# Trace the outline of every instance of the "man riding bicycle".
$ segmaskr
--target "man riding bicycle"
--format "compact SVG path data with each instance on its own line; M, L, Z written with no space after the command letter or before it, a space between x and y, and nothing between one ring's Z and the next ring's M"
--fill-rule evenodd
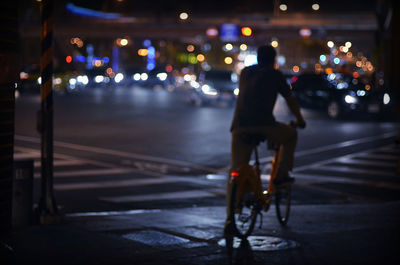
M294 154L297 141L297 133L296 129L290 126L276 121L273 112L274 106L277 100L278 92L284 99L289 109L296 118L297 127L303 128L307 125L301 113L298 105L282 73L274 68L276 53L275 49L271 46L262 46L258 48L257 54L258 64L244 68L241 73L239 83L239 94L236 105L233 119L231 127L232 138L231 147L231 167L230 172L237 170L244 165L248 165L251 155L254 146L245 143L240 135L247 133L262 135L267 140L282 145L279 162L277 175L274 181L274 185L281 185L287 183L293 182L294 178L290 177L289 174L293 167ZM227 208L229 208L229 201L230 182L228 178L227 193ZM229 216L229 209L227 209L227 213Z

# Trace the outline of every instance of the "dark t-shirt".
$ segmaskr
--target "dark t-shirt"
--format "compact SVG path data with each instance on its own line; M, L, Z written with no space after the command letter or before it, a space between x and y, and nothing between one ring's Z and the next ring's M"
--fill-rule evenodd
M291 95L291 89L286 82L283 74L279 71L267 66L253 65L242 70L240 77L239 88L240 90L236 105L234 116L231 127L231 131L237 128L242 127L265 126L272 125L275 123L275 119L273 115L273 109L279 92L285 99Z

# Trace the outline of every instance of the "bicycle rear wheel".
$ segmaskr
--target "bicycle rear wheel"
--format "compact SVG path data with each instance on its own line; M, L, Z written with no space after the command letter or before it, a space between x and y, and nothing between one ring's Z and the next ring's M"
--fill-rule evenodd
M259 211L262 207L256 202L254 192L248 192L244 194L239 199L237 195L238 189L238 184L233 183L231 187L230 206L230 220L234 227L235 231L235 235L243 239L248 237L252 232L254 228Z
M282 225L286 225L287 224L290 212L291 200L291 186L292 185L288 184L283 187L281 187L276 191L275 196L275 202L277 217L279 221Z

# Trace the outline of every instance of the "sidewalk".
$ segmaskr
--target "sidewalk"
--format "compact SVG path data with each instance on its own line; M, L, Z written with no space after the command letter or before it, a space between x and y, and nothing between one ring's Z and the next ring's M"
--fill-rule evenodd
M91 216L75 215L67 215L63 224L44 226L37 225L13 231L3 242L1 253L0 264L181 264L229 264L225 248L219 245L221 239L225 213L223 207L200 207L179 209L132 211ZM308 205L293 205L288 228L282 228L275 217L274 208L264 215L263 228L255 230L255 235L281 238L295 243L295 247L287 249L280 243L271 242L269 251L257 251L257 246L253 246L253 251L245 251L245 263L239 250L235 251L234 264L283 264L400 264L400 256L398 252L400 240L400 202L378 204ZM4 245L10 246L9 252Z

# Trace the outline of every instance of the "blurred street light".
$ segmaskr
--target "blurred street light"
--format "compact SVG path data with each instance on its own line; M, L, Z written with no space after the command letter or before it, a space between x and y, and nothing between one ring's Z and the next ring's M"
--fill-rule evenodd
M189 16L188 13L184 12L182 12L181 14L180 12L179 18L182 20L187 20Z
M285 4L281 4L279 7L281 11L287 11L287 5Z
M316 11L320 9L320 8L319 4L316 3L312 5L312 9Z

